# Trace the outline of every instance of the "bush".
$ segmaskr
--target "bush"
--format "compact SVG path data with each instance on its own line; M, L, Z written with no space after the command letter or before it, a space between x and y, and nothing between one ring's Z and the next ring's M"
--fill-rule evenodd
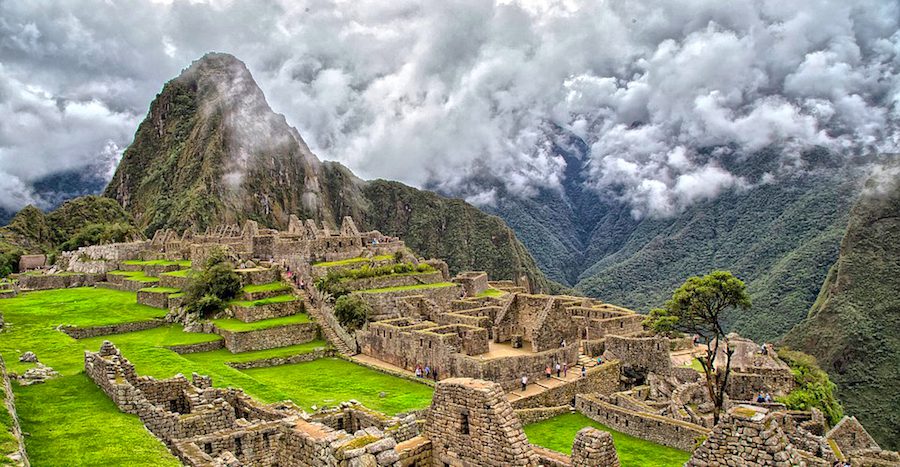
M360 329L367 321L372 310L369 304L358 297L347 295L337 298L335 305L335 315L341 325L350 330Z
M821 410L832 426L843 418L843 408L834 393L836 386L829 378L826 372L821 369L813 356L797 351L783 348L778 351L778 356L790 366L798 387L785 397L778 398L778 401L784 403L788 409L797 410L808 410L814 407Z
M8 276L10 274L17 272L20 258L23 253L21 249L11 246L6 247L6 244L0 244L0 278Z
M228 262L224 253L214 249L207 261L207 267L199 274L192 278L186 292L184 303L187 311L191 313L196 313L204 317L209 317L224 310L228 301L234 299L241 290L240 276L233 269L233 265Z

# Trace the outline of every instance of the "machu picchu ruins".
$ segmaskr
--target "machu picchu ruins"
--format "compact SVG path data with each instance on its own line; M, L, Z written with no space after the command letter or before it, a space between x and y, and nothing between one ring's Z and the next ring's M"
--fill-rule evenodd
M53 265L40 264L16 276L9 297L26 297L60 289L128 293L137 305L159 312L152 318L89 326L60 324L56 332L96 346L83 350L83 372L122 413L135 415L182 465L201 467L228 466L454 466L619 466L618 446L610 433L589 425L580 430L564 453L531 443L524 429L555 417L576 414L607 429L685 454L686 466L830 466L839 461L856 466L887 466L900 464L898 453L881 449L855 418L845 417L832 427L819 409L791 410L773 399L788 395L796 385L793 372L770 343L761 345L735 335L727 336L731 362L724 412L717 424L703 372L692 366L705 349L695 336L670 337L647 330L644 316L619 306L586 297L534 293L526 278L495 280L479 270L451 274L445 261L418 257L401 239L360 230L349 216L336 229L292 216L287 231L262 228L254 221L208 229L204 232L159 230L152 239L84 247L61 254ZM238 386L217 387L216 379L194 370L190 379L181 374L142 375L143 350L127 339L123 348L115 344L122 336L181 328L197 342L165 344L156 349L186 358L221 355L223 367L236 372L288 369L306 363L339 361L433 391L429 405L386 413L351 398L320 406L289 400L262 402ZM217 313L206 316L186 311L186 292L212 257L225 257L239 280L240 292ZM362 325L350 327L335 310L344 299L366 309ZM55 373L32 353L19 359ZM36 382L46 384L58 375L48 374ZM315 381L318 373L310 372L298 376ZM138 366L129 359L129 351L137 351ZM317 347L295 352L291 350L311 343Z

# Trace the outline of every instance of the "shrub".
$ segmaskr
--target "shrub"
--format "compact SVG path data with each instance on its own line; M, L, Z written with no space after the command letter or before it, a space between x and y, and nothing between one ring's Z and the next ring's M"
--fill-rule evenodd
M821 369L813 356L797 351L783 348L778 351L779 357L789 365L792 371L797 387L788 396L778 398L778 401L783 403L791 410L808 410L814 407L821 411L833 426L843 418L843 409L835 394L836 386L830 379L826 372Z
M369 304L358 297L347 295L337 298L335 305L335 316L341 325L351 331L361 328L367 321L372 310Z
M670 314L667 309L657 308L651 311L642 323L645 328L654 332L654 333L669 337L676 337L682 334L676 330L676 325L678 321L677 317Z

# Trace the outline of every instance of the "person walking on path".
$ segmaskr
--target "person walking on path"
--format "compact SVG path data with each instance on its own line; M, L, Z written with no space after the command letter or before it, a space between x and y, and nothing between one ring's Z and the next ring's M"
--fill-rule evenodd
M555 365L556 374L558 379L561 375L561 366L559 362L558 361Z
M586 367L582 365L581 368L581 376L582 378L586 377Z
M424 376L426 379L430 377L431 370L430 365L426 364L426 365L424 369Z
M421 365L417 365L415 369L415 375L417 378L421 378L422 376L422 370Z
M546 378L549 379L551 378L552 374L551 366L549 365L547 365L547 367L545 369Z
M523 393L526 389L528 380L527 375L523 375L521 379L521 384Z
M567 377L568 364L567 362L563 364L563 376L564 378Z

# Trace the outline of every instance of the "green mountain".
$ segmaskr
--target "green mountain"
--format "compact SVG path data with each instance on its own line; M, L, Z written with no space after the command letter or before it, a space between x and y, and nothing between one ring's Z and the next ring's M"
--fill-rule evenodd
M829 266L837 259L838 248L858 186L849 170L841 169L834 155L819 149L803 155L806 171L767 182L770 175L779 173L780 152L769 148L749 158L722 161L731 172L746 179L752 188L728 191L711 200L701 201L672 216L635 218L629 205L593 190L585 178L588 147L578 138L556 131L552 137L554 152L567 161L564 182L559 189L543 189L533 198L524 199L505 192L501 186L492 186L498 192L498 203L485 209L503 218L514 230L550 278L587 295L645 312L664 303L686 278L716 269L729 269L746 281L754 303L753 312L729 319L731 329L757 340L776 340L803 319L815 299Z
M855 414L884 448L900 449L900 349L900 235L900 187L895 179L884 182L890 187L878 185L871 179L863 195L852 209L847 229L840 246L840 255L829 271L817 299L809 311L808 317L785 336L785 344L816 356L822 368L829 372L839 387L839 395L848 413Z
M363 181L339 164L320 161L282 115L273 112L244 64L229 54L207 54L165 85L152 103L148 114L137 130L134 140L126 151L104 195L116 199L134 218L139 228L149 233L161 228L204 229L210 225L254 220L271 227L285 228L291 214L336 225L344 215L352 215L364 227L403 237L411 247L424 256L446 258L452 271L483 268L496 278L526 277L541 290L549 287L548 281L512 231L500 219L484 213L460 200L449 199L397 183Z
M27 206L14 215L8 225L0 228L0 277L16 271L19 258L22 254L54 253L66 242L74 238L83 238L115 230L117 235L132 235L138 233L131 226L133 221L130 215L114 200L97 196L85 196L67 201L56 209L46 214L34 206Z

